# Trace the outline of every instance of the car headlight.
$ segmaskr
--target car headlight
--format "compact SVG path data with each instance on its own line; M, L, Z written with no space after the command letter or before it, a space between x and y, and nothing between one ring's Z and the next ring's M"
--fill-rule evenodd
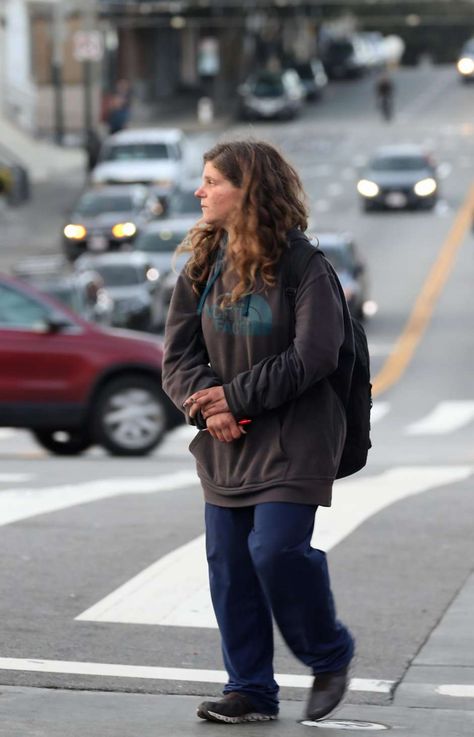
M130 222L126 222L122 223L119 223L113 226L112 230L112 234L117 238L122 238L131 237L135 235L137 229L134 223Z
M150 267L146 272L146 276L149 281L154 282L158 280L160 275L159 270L154 267Z
M66 238L74 240L81 240L85 238L87 234L87 229L83 225L77 224L67 224L64 229L63 232Z
M380 190L378 185L374 182L366 179L361 179L357 185L357 190L362 196L371 198L377 196Z
M457 64L457 68L459 72L464 75L470 75L474 73L474 60L468 57L464 57L459 60Z
M414 192L419 196L424 197L428 196L432 194L436 191L437 187L437 183L432 177L428 177L416 183L414 187Z

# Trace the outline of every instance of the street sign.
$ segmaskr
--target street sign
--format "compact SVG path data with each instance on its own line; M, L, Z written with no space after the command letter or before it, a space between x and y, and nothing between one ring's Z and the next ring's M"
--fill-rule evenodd
M102 33L96 30L90 31L78 31L73 34L73 57L79 62L84 62L88 61L95 62L102 60L104 49Z

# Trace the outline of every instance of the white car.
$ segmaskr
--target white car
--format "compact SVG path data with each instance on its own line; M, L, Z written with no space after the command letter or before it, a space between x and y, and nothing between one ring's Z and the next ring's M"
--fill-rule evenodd
M136 129L121 131L108 137L102 146L98 163L91 173L92 184L123 184L140 183L153 186L159 194L167 194L183 181L185 173L185 156L186 140L184 134L180 129L167 129L152 128L148 129Z

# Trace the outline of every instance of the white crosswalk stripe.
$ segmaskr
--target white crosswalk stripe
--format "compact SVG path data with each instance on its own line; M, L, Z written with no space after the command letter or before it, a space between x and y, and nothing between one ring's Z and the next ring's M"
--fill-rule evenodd
M411 424L405 429L405 433L409 435L439 435L453 432L460 429L471 422L474 418L474 401L457 400L440 402L430 413L420 420Z
M162 625L190 627L217 627L208 590L204 536L201 535L160 559L77 617L78 620L106 622ZM394 468L372 477L363 476L345 479L337 483L331 508L320 508L317 513L317 523L312 542L314 546L327 551L336 545L372 515L397 501L446 484L456 483L471 476L474 469L468 466L406 467Z

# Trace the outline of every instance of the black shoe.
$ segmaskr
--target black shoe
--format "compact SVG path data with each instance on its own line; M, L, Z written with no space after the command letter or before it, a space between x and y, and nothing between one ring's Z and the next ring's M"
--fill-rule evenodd
M257 710L246 696L237 692L230 692L221 699L217 701L206 701L201 703L197 709L197 717L211 721L233 724L251 722L275 720L278 714L265 713Z
M318 674L315 677L309 697L306 709L306 719L314 721L321 719L335 709L340 703L343 698L347 688L348 682L348 674L349 668L346 667L336 672L329 672Z

